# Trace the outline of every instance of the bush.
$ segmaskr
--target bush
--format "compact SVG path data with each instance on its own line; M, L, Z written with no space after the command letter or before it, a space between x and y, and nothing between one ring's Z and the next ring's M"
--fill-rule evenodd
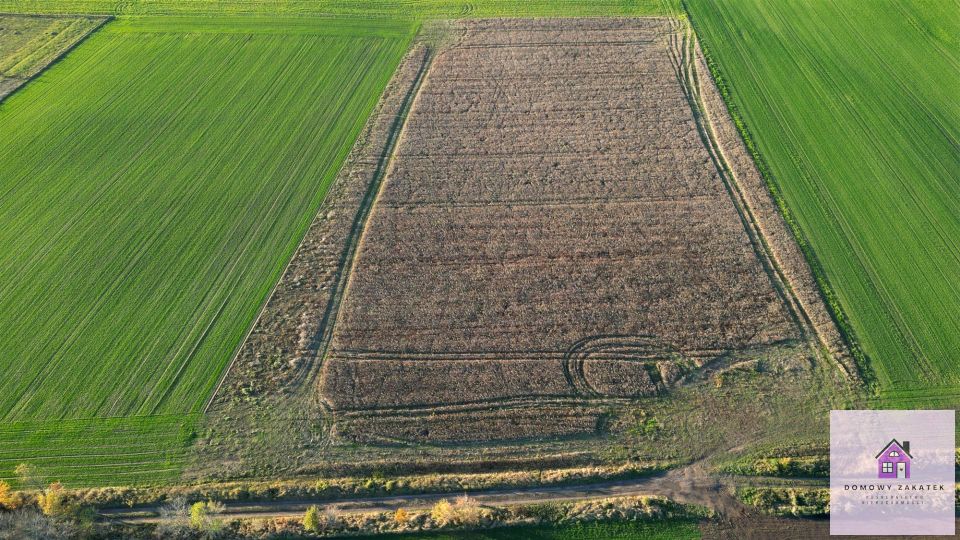
M44 515L34 509L22 509L12 512L0 512L0 540L45 539L55 539L74 538L80 536L80 531L70 522L58 519L54 519Z
M445 526L452 523L455 517L453 506L446 498L439 501L432 507L430 515L432 520L439 526Z
M303 521L303 526L305 530L316 533L328 530L333 528L337 525L338 518L336 510L332 508L328 508L321 513L320 509L316 506L312 506L307 509Z
M42 482L38 477L36 467L26 463L21 463L14 468L14 473L22 489L25 488L40 490L43 486Z
M481 523L483 516L483 510L477 501L465 495L457 498L455 505L456 515L457 522L462 525L471 526L477 526Z
M320 532L320 513L317 506L312 506L307 509L303 521L304 529L311 532Z
M53 517L66 515L67 511L67 507L65 503L65 495L63 486L59 481L49 484L48 488L39 494L37 500L39 508L44 515Z
M17 507L17 501L12 492L11 487L6 481L0 481L0 509L12 510Z
M451 504L447 499L443 499L437 502L431 510L431 518L438 526L457 525L472 526L476 526L481 523L483 516L483 509L475 500L465 495L457 498L455 503Z
M529 505L525 510L526 513L540 521L549 522L559 522L564 516L564 508L555 503L539 503Z
M215 533L221 531L225 525L223 521L215 516L224 511L224 505L216 501L202 501L193 504L190 508L189 513L190 525L194 528L198 530L210 533Z
M173 499L161 506L159 512L161 520L156 530L157 536L161 538L177 538L186 536L186 532L190 525L190 507L185 498L179 497Z
M394 522L398 525L404 525L409 522L410 518L409 514L404 509L400 508L395 511L394 517Z

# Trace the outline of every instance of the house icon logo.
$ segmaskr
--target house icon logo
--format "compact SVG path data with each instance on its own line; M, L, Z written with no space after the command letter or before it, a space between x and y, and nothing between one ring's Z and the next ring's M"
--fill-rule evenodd
M912 457L910 453L910 445L909 441L900 442L895 439L893 439L883 447L883 448L876 456L879 479L910 479L910 468Z

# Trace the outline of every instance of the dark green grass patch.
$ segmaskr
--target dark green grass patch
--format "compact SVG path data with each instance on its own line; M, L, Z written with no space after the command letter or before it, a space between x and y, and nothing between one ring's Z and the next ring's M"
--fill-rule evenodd
M192 441L197 420L196 415L146 417L102 418L38 422L17 422L0 425L0 479L22 488L32 488L56 481L64 482L69 488L91 485L122 485L160 483L177 480L185 463L187 445ZM26 481L13 471L21 464L27 464L31 471Z
M955 406L960 376L955 355L960 346L960 286L960 127L960 45L960 6L955 2L926 3L890 0L871 2L772 2L756 0L687 1L690 18L719 71L733 107L768 168L770 179L784 200L849 323L876 376L881 396L894 389L898 392L878 404L920 406L945 394Z
M606 523L581 523L569 525L545 526L527 526L507 527L482 531L420 533L383 535L369 537L385 540L391 539L404 540L412 539L435 540L603 540L674 540L699 539L701 535L697 521L677 520L654 522Z

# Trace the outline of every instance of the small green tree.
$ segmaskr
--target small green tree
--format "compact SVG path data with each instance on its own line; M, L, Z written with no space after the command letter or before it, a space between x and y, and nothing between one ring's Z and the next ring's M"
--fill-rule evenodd
M311 532L319 532L321 527L320 522L320 512L317 506L310 506L306 511L303 521L304 530Z
M21 463L14 468L14 473L19 483L22 488L34 489L40 491L43 487L43 483L38 476L36 468L34 466L27 463Z
M191 526L198 529L202 528L207 516L207 510L206 503L202 501L199 501L190 506L190 520Z
M195 529L209 533L215 533L221 531L224 527L224 522L215 516L223 512L225 508L223 504L216 501L200 501L191 505L189 513L191 526Z

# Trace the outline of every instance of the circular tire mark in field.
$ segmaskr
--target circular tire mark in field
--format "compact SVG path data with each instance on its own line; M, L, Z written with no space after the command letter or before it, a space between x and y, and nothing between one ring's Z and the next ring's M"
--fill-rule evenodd
M661 376L659 366L664 363L674 363L683 358L678 351L654 336L632 335L599 335L585 338L575 343L564 355L563 364L564 374L568 382L578 395L596 397L634 397L656 395L666 390L668 382Z

